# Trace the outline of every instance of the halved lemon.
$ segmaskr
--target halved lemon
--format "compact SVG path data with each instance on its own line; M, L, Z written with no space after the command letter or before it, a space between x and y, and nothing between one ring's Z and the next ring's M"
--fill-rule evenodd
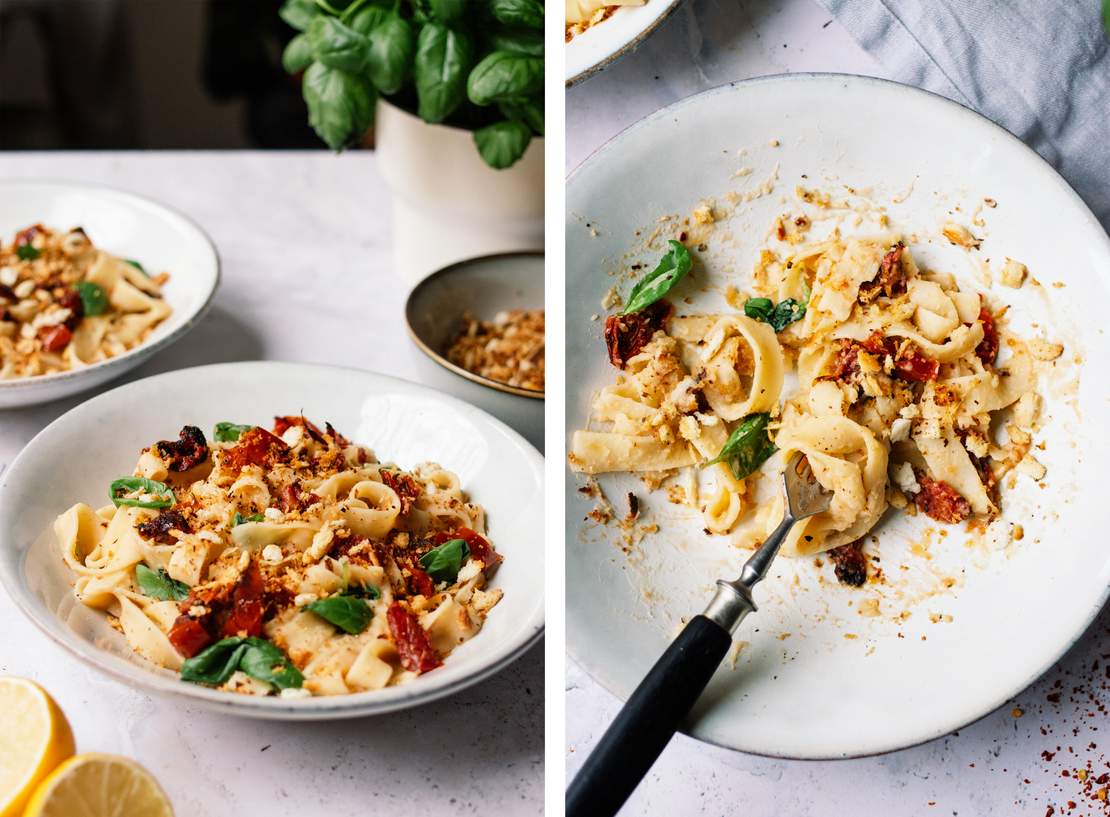
M127 758L103 753L86 753L71 757L55 769L38 787L29 800L24 817L173 817L172 806L156 780L139 764Z
M0 817L18 817L36 786L56 767L74 753L74 742L71 729L63 713L48 693L32 681L13 677L0 677L0 783Z

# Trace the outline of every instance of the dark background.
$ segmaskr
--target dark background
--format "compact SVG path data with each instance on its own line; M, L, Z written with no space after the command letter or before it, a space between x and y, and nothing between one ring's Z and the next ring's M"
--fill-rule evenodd
M281 49L297 33L277 17L282 0L0 0L0 150L92 149L158 149L323 148L308 126L298 78L286 76L281 67Z

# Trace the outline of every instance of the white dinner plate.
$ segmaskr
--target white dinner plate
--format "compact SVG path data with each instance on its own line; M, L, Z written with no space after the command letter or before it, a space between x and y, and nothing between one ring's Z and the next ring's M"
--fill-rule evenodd
M565 47L566 70L565 81L568 86L575 84L593 75L640 45L680 4L683 0L648 0L644 5L620 7L608 18L574 37Z
M212 242L196 224L181 214L147 198L116 189L82 183L40 180L0 180L0 241L10 242L17 231L37 223L63 232L81 226L95 246L121 258L136 259L151 273L169 272L170 277L162 292L173 313L153 330L145 342L126 353L83 368L43 376L0 380L0 408L33 405L71 395L106 383L138 365L183 336L204 317L219 281L219 260Z
M0 579L16 603L43 631L77 657L137 688L172 695L232 714L279 719L324 719L376 714L425 703L474 684L511 662L543 634L544 578L542 457L518 434L480 410L438 392L373 372L271 361L214 365L176 371L130 383L86 401L52 423L28 444L0 481ZM132 472L138 452L156 440L173 438L185 423L208 429L221 420L269 425L274 415L301 413L316 422L330 421L342 434L406 468L432 460L455 472L472 500L486 507L490 540L505 559L490 584L504 589L504 598L491 612L480 633L450 654L442 667L407 684L371 692L297 700L239 695L179 681L177 674L139 659L101 613L79 604L72 595L72 575L63 563L52 530L53 519L77 501L105 505L109 482Z
M846 588L812 560L779 559L755 595L760 608L736 633L747 645L720 669L685 728L695 738L745 751L793 758L837 758L890 751L950 733L1005 703L1049 668L1083 632L1106 601L1110 582L1110 503L1105 501L1110 365L1105 305L1110 302L1110 241L1089 210L1051 167L1009 133L958 104L922 91L877 79L832 75L795 75L747 81L705 92L655 113L613 139L570 175L567 198L567 432L583 425L593 393L615 376L605 354L599 303L605 293L636 260L652 266L660 253L643 245L658 227L665 237L680 228L657 222L663 216L688 217L704 198L737 208L730 218L711 227L693 274L671 298L685 315L720 311L726 283L744 286L777 214L800 211L796 185L832 191L835 199L862 192L886 206L893 226L910 235L914 256L988 293L993 305L1012 304L1008 320L1017 334L1063 342L1066 351L1040 386L1045 420L1036 455L1049 469L1043 484L1021 475L1003 494L1003 519L984 537L972 537L960 526L941 526L891 513L875 531L885 583ZM625 699L687 618L702 611L717 578L734 579L747 552L702 531L702 520L622 475L600 480L620 516L627 491L634 491L647 507L643 520L661 525L627 555L615 544L618 531L582 520L593 502L578 492L582 480L567 473L567 639L571 655L602 685ZM987 288L977 266L939 236L942 222L958 221L984 237L981 254L997 271L1005 255L1020 260L1043 285ZM1024 539L1012 542L1013 523L1023 525Z

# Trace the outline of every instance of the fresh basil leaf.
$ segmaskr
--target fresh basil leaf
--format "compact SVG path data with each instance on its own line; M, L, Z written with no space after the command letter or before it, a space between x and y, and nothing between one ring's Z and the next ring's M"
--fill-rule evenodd
M141 591L147 596L161 600L183 601L189 594L190 587L182 582L172 579L163 567L155 571L144 564L139 562L136 566L136 580Z
M150 277L144 267L139 261L132 259L123 259L125 262L138 270L145 276Z
M216 686L224 683L239 666L242 658L249 648L245 638L232 637L223 639L209 646L196 655L183 661L180 670L181 679L188 682L208 684Z
M526 124L516 121L502 121L484 127L475 131L473 137L482 158L490 167L501 170L510 167L523 156L532 137L531 129Z
M543 4L537 0L492 0L489 4L490 10L494 17L500 22L506 25L521 25L533 29L542 30L544 26L544 11Z
M727 463L736 479L741 479L755 472L777 449L770 440L766 430L771 417L767 412L747 415L733 431L717 457L705 463L706 466L722 462Z
M651 305L666 295L692 268L692 259L686 247L674 240L668 240L669 249L662 257L657 266L634 286L621 313L625 315L639 311Z
M744 311L747 317L767 323L777 332L781 332L788 325L804 317L806 313L806 303L798 301L792 298L785 299L776 305L768 298L752 298L745 302Z
M171 507L177 502L173 490L163 483L145 478L135 477L128 477L115 480L110 485L110 499L116 507L125 506L137 507L149 509L163 509ZM148 501L135 498L128 498L123 495L136 492L148 494L159 498Z
M368 72L371 80L382 94L392 94L398 92L402 87L411 70L416 47L416 36L411 24L396 13L392 13L377 27L369 34Z
M220 422L215 425L213 435L214 440L218 442L233 442L238 441L241 435L252 428L254 426L247 424L243 425L226 422Z
M369 43L367 38L335 18L327 16L319 16L312 21L305 33L308 39L314 58L328 67L351 74L358 74L366 67L369 50Z
M300 688L303 684L304 676L284 653L272 643L263 639L248 636L244 641L245 650L241 656L238 667L244 673L258 680L270 683L275 689Z
M497 105L505 119L522 122L527 125L538 135L542 137L544 133L544 112L542 104L526 100L519 102L504 102Z
M544 59L506 52L496 51L486 56L470 73L467 83L467 95L474 104L483 105L514 100L529 96L542 90L544 74Z
M320 62L314 62L305 73L303 80L303 95L309 109L309 123L320 137L334 150L338 150L360 137L373 122L376 90L368 79L328 67Z
M287 73L294 74L306 69L313 61L313 52L311 44L307 35L303 33L294 37L286 46L282 55L282 62L283 68Z
M80 297L84 316L95 316L101 314L108 308L108 297L104 289L96 283L87 281L79 281L74 284L75 289Z
M418 34L414 66L414 77L418 100L418 115L428 123L441 123L455 111L465 98L468 71L472 63L473 46L467 35L453 30L439 23L433 22L425 25Z
M283 21L296 30L304 32L315 17L321 15L322 11L313 0L286 0L279 11L279 15Z
M231 527L236 527L241 524L248 522L262 522L265 518L263 514L254 514L246 517L242 516L240 512L236 511L233 516Z
M16 247L16 254L21 261L34 260L40 257L41 252L30 244L24 244Z
M421 565L431 578L437 582L443 581L452 583L456 580L462 565L469 556L469 547L464 539L451 539L434 548L420 558Z
M1110 0L1103 0L1102 15L1102 20L1104 29L1108 37L1110 37Z
M372 618L374 612L363 599L351 595L336 595L308 603L305 609L319 616L348 634L358 634L365 630Z
M348 593L353 596L375 600L379 599L381 594L378 587L371 584L365 585L356 585L349 588Z
M508 29L506 30L496 30L489 34L489 41L493 50L538 57L544 57L544 44L542 31L536 31L525 29Z
M429 4L431 12L434 18L440 22L449 24L459 21L464 15L467 10L468 3L467 0L429 0Z
M383 23L390 15L390 9L375 3L361 8L346 20L348 26L369 39L373 30Z

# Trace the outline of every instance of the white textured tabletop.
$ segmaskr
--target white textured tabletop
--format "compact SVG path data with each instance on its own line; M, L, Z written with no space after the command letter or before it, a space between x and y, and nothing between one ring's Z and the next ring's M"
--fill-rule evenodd
M74 727L78 750L121 753L138 759L160 779L181 817L268 817L334 814L533 815L543 811L543 643L490 680L450 698L393 715L319 723L269 723L211 714L133 690L86 667L43 636L0 590L0 673L33 677L56 697ZM414 380L401 312L408 285L391 272L389 195L369 153L171 153L0 154L0 179L21 176L100 182L150 196L189 215L212 237L221 255L223 280L211 312L188 337L123 379L128 380L179 368L231 360L270 359L326 363L367 368ZM40 429L83 398L79 397L28 409L0 411L0 471Z
M782 761L741 754L702 744L681 735L675 738L621 813L631 815L741 815L755 817L857 814L907 815L1110 815L1110 733L1110 615L1106 611L1059 665L1008 705L955 734L905 751L867 759L827 762ZM828 71L886 76L884 70L813 0L741 1L688 0L634 53L567 93L567 169L572 169L616 133L663 106L704 89L746 77L801 71ZM572 776L619 708L619 702L571 661L567 675L567 775Z

